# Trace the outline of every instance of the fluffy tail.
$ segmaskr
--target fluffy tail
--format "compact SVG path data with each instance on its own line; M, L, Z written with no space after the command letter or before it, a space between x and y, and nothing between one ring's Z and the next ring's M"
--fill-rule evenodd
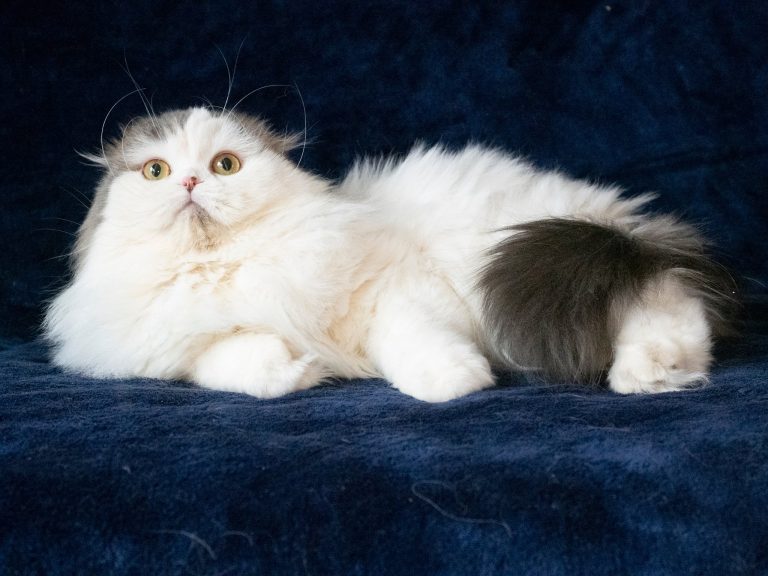
M663 273L674 274L690 294L702 300L714 334L727 333L737 305L735 282L724 268L707 257L703 241L695 229L668 217L657 217L625 230L580 220L546 219L510 227L510 236L492 249L478 282L484 298L484 324L491 346L502 363L513 368L534 369L551 378L595 383L600 380L611 364L615 337L625 310L636 301L649 282Z

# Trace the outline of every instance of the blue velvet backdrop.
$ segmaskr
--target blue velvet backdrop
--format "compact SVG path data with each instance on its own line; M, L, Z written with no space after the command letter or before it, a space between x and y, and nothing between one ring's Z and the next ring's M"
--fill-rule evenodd
M760 1L602 2L255 2L110 2L49 6L6 0L0 8L0 77L2 81L0 253L0 572L14 574L659 574L768 574L768 320L766 232L768 228L768 4ZM475 139L520 152L541 166L623 186L633 192L658 190L657 210L672 210L702 224L741 280L746 296L744 335L721 346L711 385L697 392L631 398L504 377L503 386L443 405L426 405L401 395L381 381L340 382L272 401L196 389L183 383L140 380L101 382L61 374L48 363L45 349L36 339L42 303L66 276L65 254L98 176L73 151L97 149L105 116L115 102L133 89L126 65L159 109L225 100L229 84L219 48L231 65L241 47L230 103L265 85L239 106L264 116L280 129L303 129L302 93L311 141L301 164L317 173L337 178L357 155L406 151L415 140L456 145ZM143 109L135 94L118 103L104 126L106 137Z

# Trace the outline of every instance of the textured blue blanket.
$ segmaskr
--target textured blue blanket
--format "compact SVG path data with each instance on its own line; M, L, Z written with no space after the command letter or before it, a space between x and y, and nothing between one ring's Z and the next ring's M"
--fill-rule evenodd
M199 3L150 1L70 5L35 12L26 1L7 0L0 9L0 78L4 89L0 141L3 163L0 268L0 574L372 574L474 575L509 574L768 574L768 208L768 34L765 2L518 2L514 3L328 2ZM711 384L701 390L648 397L625 397L503 374L501 386L443 405L422 404L375 380L333 383L272 401L198 389L183 383L145 380L96 381L63 374L48 363L46 348L36 340L42 303L67 275L63 259L97 177L72 151L96 149L107 110L134 87L121 68L126 64L160 109L225 99L229 82L217 45L232 63L242 42L230 103L267 84L239 106L268 117L278 129L302 130L305 106L311 141L301 164L325 176L338 176L358 153L404 152L415 139L457 145L473 139L520 151L539 165L641 191L659 191L658 210L674 210L703 225L739 278L746 294L744 334L720 346ZM143 110L135 94L121 101L104 125L106 137Z

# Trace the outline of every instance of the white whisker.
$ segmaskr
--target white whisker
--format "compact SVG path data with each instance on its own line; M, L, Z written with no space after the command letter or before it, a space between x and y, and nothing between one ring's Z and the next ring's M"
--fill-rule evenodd
M228 87L227 92L223 106L220 108L222 112L226 111L227 105L228 104L233 86L240 54L247 36L247 33L241 41L237 51L233 66L231 71L225 55L218 45L216 47L223 60L227 71L228 81Z
M233 84L233 76L226 58L223 52L218 45L215 46L221 57L223 61L226 68L228 80L228 86L226 95L224 103L221 109L222 111L226 110L226 107L230 97Z
M206 108L210 111L218 110L222 110L222 108L212 103L212 101L206 97L200 96L196 96L195 99L200 100L206 104Z
M124 70L135 87L138 91L145 109L153 125L160 135L160 130L156 120L151 102L144 94L144 89L138 83L131 72L127 61L127 57L124 51Z
M109 110L106 115L102 124L100 135L100 144L102 156L110 174L115 175L109 163L106 156L104 144L104 133L107 122L112 111L124 100L130 96L137 93L141 93L143 89L141 88L136 88L116 101Z
M63 230L52 228L36 228L38 229L33 229L33 232L54 232L64 234L72 237L76 237L78 235L75 233Z
M126 157L125 150L125 134L127 130L136 119L138 118L134 117L123 127L122 132L123 137L121 140L121 152L124 162L125 167L128 168L129 164Z
M63 188L64 191L68 193L71 197L83 207L87 210L89 207L90 199L83 193L73 188L74 189ZM80 196L76 195L77 192Z
M305 102L301 93L296 83L294 83L294 87L299 97L302 106L303 116L303 139L301 153L299 159L297 163L297 168L300 167L305 151L307 142L307 114Z
M51 257L45 260L48 261L59 260L72 258L78 255L87 251L90 247L92 243L86 244L81 244L80 245L78 241L73 249L68 252L55 256Z
M72 224L79 227L80 223L78 222L63 218L59 217L43 217L45 218L41 218L41 220L49 221L50 220L55 220Z
M233 105L228 114L230 114L244 101L252 95L257 93L263 90L271 88L290 88L293 86L282 84L271 84L269 85L265 85L249 92L239 100Z

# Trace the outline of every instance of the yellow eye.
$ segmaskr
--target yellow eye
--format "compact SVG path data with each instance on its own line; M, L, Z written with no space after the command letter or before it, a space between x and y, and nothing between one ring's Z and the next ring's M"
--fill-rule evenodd
M142 171L144 177L149 180L160 180L169 176L171 171L168 163L160 159L152 159L144 164Z
M214 158L212 162L211 168L216 174L225 175L229 175L237 173L241 167L240 159L235 155L231 153L221 153Z

